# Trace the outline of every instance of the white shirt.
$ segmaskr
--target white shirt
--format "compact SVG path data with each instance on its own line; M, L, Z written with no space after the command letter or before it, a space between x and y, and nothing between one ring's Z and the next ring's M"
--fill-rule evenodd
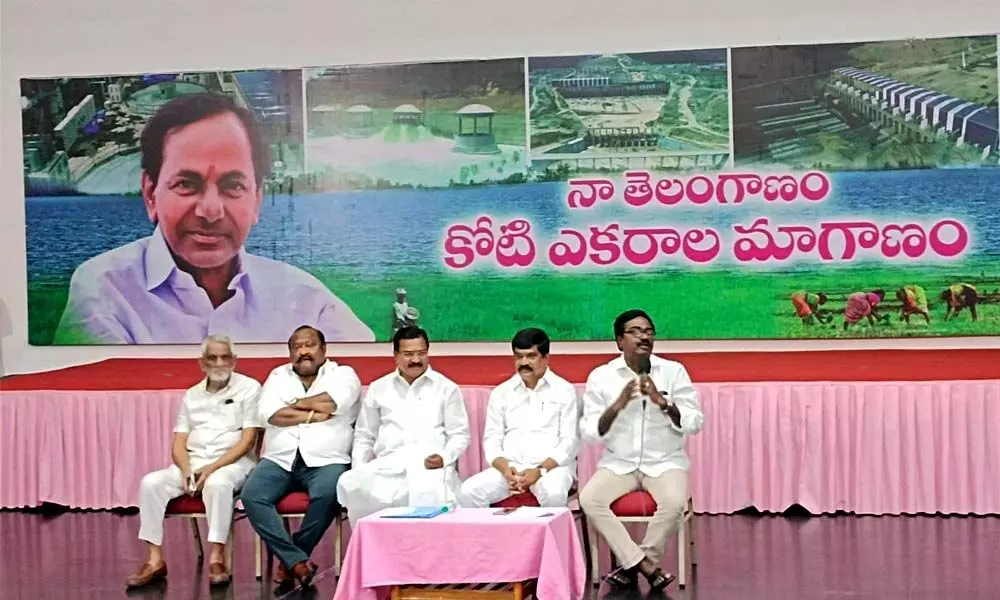
M484 454L487 464L502 456L518 468L538 466L547 458L552 458L561 466L570 468L575 473L575 461L578 449L578 423L579 403L575 387L549 369L547 369L534 388L529 390L518 373L498 386L491 393L488 405L483 441Z
M449 379L428 367L424 374L410 384L396 371L382 377L370 384L362 404L356 427L352 458L355 465L364 464L376 458L383 462L397 462L402 465L440 453L446 467L454 465L466 449L470 441L469 424L465 405L459 387Z
M350 367L337 364L328 358L320 368L316 378L308 390L289 364L275 368L264 383L260 400L260 417L266 428L263 448L264 454L262 458L270 460L290 472L297 453L301 455L304 462L308 467L319 467L334 464L349 464L353 434L353 428L357 418L361 383L355 371ZM275 413L302 398L318 395L325 392L336 402L336 413L326 421L283 427L273 425L267 422Z
M650 378L667 401L676 404L680 414L680 427L675 426L670 417L648 398L644 404L640 397L634 398L617 416L604 436L598 434L598 423L601 416L620 394L627 381L637 378L621 356L598 367L589 375L584 395L583 433L588 438L606 444L598 466L619 474L626 474L638 470L649 477L657 477L669 469L689 469L689 461L684 448L685 436L699 433L705 417L699 407L697 394L684 367L679 363L652 356Z
M258 415L258 402L261 386L255 379L233 372L227 386L218 391L208 392L206 378L186 391L174 428L174 433L187 433L187 449L192 469L197 469L216 461L240 441L244 429L262 427Z
M190 274L178 269L158 226L150 236L111 250L88 260L77 268L71 279L68 303L56 333L56 340L68 343L141 344L196 344L211 334L225 334L238 342L285 342L289 332L301 325L309 325L323 331L328 342L374 341L374 334L345 303L335 296L315 277L291 265L240 251L238 271L228 285L235 294L216 308Z

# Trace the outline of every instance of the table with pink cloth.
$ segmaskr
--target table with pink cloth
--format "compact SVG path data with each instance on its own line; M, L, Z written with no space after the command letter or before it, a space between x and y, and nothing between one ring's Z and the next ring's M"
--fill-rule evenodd
M697 512L730 513L750 506L777 513L797 503L813 514L847 511L863 514L951 513L984 515L1000 513L1000 388L1000 381L943 381L939 382L884 382L696 384L706 418L703 432L687 440L692 463L691 492ZM183 391L122 392L2 391L0 399L0 508L36 506L46 502L77 508L104 509L137 505L139 482L145 473L169 465L171 433ZM463 478L485 468L481 443L490 386L462 386L473 438L458 465ZM600 448L584 445L579 462L579 481L584 484L594 471Z
M572 513L566 508L521 508L509 514L499 515L492 508L474 509L461 508L429 519L383 517L400 509L387 509L359 521L349 543L334 600L375 600L387 597L391 585L510 583L537 579L536 596L539 600L577 600L583 597L586 583L586 568Z

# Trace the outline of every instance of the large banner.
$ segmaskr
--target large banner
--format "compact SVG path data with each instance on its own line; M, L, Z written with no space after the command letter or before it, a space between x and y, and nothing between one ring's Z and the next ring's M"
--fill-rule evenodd
M31 344L195 344L209 333L229 334L239 342L283 342L299 324L316 325L335 342L387 340L401 325L420 324L438 341L506 341L521 326L542 326L555 340L609 340L614 315L637 306L653 314L661 339L756 339L1000 335L1000 218L993 206L1000 190L997 37L766 47L230 72L149 74L21 80Z

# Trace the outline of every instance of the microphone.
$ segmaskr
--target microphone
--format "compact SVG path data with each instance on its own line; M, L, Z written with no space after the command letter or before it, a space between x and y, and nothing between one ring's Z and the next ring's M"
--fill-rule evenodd
M651 360L649 354L639 354L636 359L637 363L636 372L641 376L645 375L649 375L651 368Z
M641 354L637 356L636 371L640 378L640 380L645 376L649 376L651 369L651 360L649 354ZM647 398L643 394L642 401L642 407L645 412Z

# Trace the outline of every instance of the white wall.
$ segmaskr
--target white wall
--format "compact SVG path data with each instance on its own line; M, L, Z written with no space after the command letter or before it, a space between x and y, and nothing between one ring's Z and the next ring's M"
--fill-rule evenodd
M416 0L408 3L394 0L146 0L135 2L120 0L2 0L2 56L0 216L0 374L34 372L118 356L191 356L191 347L104 347L38 348L27 345L26 273L18 79L23 76L58 76L136 72L281 67L371 62L678 49L740 45L809 43L997 33L1000 29L1000 3L981 0L842 0L835 2L792 0L573 0ZM936 347L1000 347L1000 338L961 339L671 343L671 348L679 351ZM436 353L507 354L507 344L440 344ZM330 348L336 354L387 354L386 344ZM611 343L556 345L555 352L612 351ZM270 356L285 353L280 345L243 347L243 355Z

